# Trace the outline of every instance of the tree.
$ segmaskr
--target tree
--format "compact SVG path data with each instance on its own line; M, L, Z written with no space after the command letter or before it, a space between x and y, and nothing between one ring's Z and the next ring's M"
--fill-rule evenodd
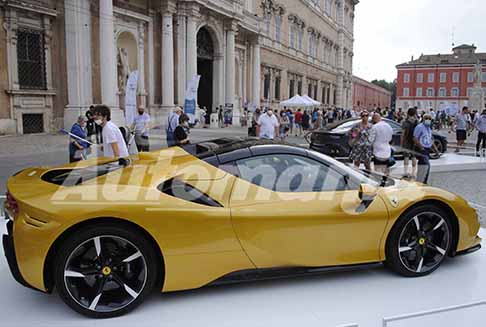
M393 82L387 82L387 81L383 79L381 80L375 80L377 79L373 80L370 82L385 89L391 92L392 93L391 104L392 108L395 107L396 100L397 82L395 79Z

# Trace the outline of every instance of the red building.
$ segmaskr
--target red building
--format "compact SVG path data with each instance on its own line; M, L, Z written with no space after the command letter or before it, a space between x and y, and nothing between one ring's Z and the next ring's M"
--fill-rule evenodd
M391 106L391 102L392 94L391 92L381 87L358 77L353 76L353 107L356 109L365 109L369 110L373 109L377 107L383 108Z
M427 110L431 108L438 109L451 109L456 110L464 106L469 105L469 94L474 84L475 66L477 63L481 63L482 71L481 76L482 88L486 87L486 53L476 53L477 48L473 45L462 45L452 49L453 54L422 55L416 60L396 66L398 71L397 80L397 98L396 107L406 109L412 106L416 106L420 109ZM482 108L474 108L473 109L479 110Z

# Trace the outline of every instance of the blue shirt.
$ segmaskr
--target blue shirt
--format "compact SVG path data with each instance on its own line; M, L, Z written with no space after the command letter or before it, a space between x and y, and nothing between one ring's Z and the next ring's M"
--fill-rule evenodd
M77 123L74 123L72 127L70 133L79 137L80 138L85 139L87 138L86 133L82 127ZM88 143L80 140L79 139L71 138L74 140L84 148L86 148L88 147Z
M79 137L83 139L86 139L86 133L82 127L77 123L74 123L72 127L70 133ZM71 144L70 142L69 149L70 155L73 156L75 152L75 151L79 149L72 143L72 141L75 141L84 148L88 148L88 143L75 138L71 138Z
M426 125L422 123L418 124L420 125L417 125L414 131L414 137L418 139L421 145L425 148L431 148L433 144L433 140L432 131L431 127Z
M480 115L482 116L478 116L475 120L475 125L478 130L482 133L486 133L486 115Z

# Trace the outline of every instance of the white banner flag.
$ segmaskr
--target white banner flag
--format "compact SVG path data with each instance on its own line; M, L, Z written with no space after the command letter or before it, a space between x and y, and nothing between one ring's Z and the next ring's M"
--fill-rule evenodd
M131 126L134 120L135 115L137 108L137 101L136 97L137 95L138 75L138 71L134 71L130 73L128 80L126 84L125 103L125 109L126 125Z

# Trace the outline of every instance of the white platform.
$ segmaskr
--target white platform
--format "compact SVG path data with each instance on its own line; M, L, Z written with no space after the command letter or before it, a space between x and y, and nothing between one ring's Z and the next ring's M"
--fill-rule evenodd
M482 250L473 254L447 260L439 270L427 277L416 279L403 278L389 272L384 268L342 273L330 273L319 276L204 288L197 290L165 294L155 294L132 313L120 318L98 321L87 319L75 313L66 307L56 294L48 295L25 288L14 281L9 272L2 250L0 261L0 326L79 326L157 326L184 327L219 326L236 327L301 326L330 327L357 324L361 327L381 327L383 318L472 302L486 300L486 251ZM486 305L448 313L392 322L387 326L442 327L471 326L485 326ZM486 230L481 230L482 235L486 237Z
M481 158L472 156L453 153L445 153L440 158L435 160L431 160L431 172L439 172L462 171L473 170L486 169L486 158ZM397 160L396 165L392 169L392 174L401 174L403 171L403 160ZM411 162L408 166L411 167Z

